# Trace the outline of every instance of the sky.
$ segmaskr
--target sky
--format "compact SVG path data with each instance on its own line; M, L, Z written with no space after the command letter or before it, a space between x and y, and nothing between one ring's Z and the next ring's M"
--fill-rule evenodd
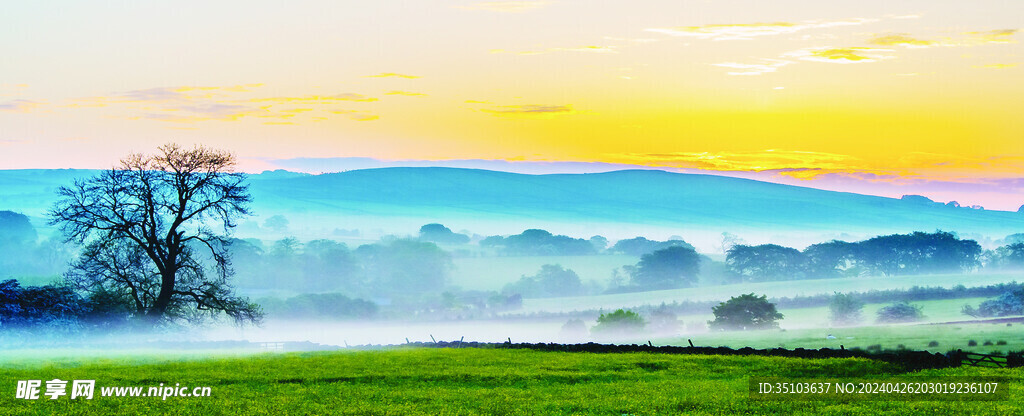
M338 158L373 158L384 162L482 160L501 166L542 162L548 167L581 162L738 176L818 188L890 196L913 194L992 209L1015 210L1024 202L1024 111L1023 1L941 1L614 1L610 0L490 1L188 1L41 1L6 4L0 23L0 169L49 168L108 168L130 152L150 152L163 143L201 144L234 152L243 171L303 167L298 161Z

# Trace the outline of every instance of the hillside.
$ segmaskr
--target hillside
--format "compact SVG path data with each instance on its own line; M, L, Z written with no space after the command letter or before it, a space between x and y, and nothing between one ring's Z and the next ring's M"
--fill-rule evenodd
M461 219L505 224L592 223L728 230L750 230L844 232L899 232L942 229L967 233L983 233L998 237L1024 229L1024 215L1010 212L947 207L941 204L829 191L711 175L680 174L661 171L629 170L604 173L532 175L469 169L416 167L369 169L318 175L308 175L271 172L253 176L250 184L256 212L261 215L291 214L322 221L324 228L341 218L407 219L411 225L421 221ZM19 211L39 219L53 201L55 187L96 172L83 170L0 170L0 209Z

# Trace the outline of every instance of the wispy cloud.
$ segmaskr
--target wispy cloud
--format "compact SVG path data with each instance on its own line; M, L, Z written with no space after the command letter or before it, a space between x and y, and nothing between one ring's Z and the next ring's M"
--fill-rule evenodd
M938 42L914 38L909 35L904 33L892 34L876 36L868 41L870 44L882 46L901 46L913 48L923 48L933 46L938 44Z
M574 114L575 110L569 105L544 105L529 104L525 105L505 105L479 110L496 116L503 117L549 118L558 115Z
M372 75L365 76L372 78L382 78L393 77L409 79L413 79L420 78L420 76L411 75L391 72L386 72L388 73L383 73Z
M996 63L992 64L979 65L973 66L973 68L988 69L1006 69L1013 68L1019 66L1019 63Z
M355 93L341 93L333 95L310 95L289 97L285 96L279 97L272 97L254 98L248 100L251 102L295 103L328 103L342 101L373 102L379 99Z
M45 102L22 99L18 99L0 103L0 111L7 112L28 113L39 107L40 107L46 104Z
M1019 31L1019 29L1000 29L996 30L975 32L966 32L963 34L968 35L967 43L971 44L1012 43L1016 43L1016 39L1014 37Z
M486 1L482 2L476 2L469 4L455 7L468 10L479 10L506 13L520 13L538 9L543 7L551 2L546 1Z
M393 90L385 93L385 95L389 95L412 96L426 96L429 94L422 93L405 91L397 90Z
M819 152L769 149L762 151L736 152L681 152L659 153L632 153L618 156L632 163L652 166L705 169L723 171L751 171L756 172L774 170L838 170L849 169L850 163L859 159L847 155Z
M748 40L757 37L790 34L804 30L829 27L861 25L878 21L878 19L855 18L846 20L826 21L806 21L797 23L785 22L752 23L742 24L714 24L698 26L686 26L662 28L653 28L645 29L646 31L681 37L695 37L700 39L721 40Z
M331 113L335 114L344 115L353 120L358 121L371 121L379 119L378 115L370 113L366 111L356 110L330 110Z
M196 86L163 87L135 90L98 97L90 97L74 100L67 107L113 107L113 111L127 111L126 118L136 120L151 120L175 123L195 123L207 121L235 121L248 118L259 119L272 119L263 124L295 124L296 115L314 114L322 118L331 105L357 102L366 103L378 101L378 98L352 92L327 95L263 96L251 94L252 90L258 88L260 84L222 87ZM361 120L377 119L376 115L360 113L346 117Z
M784 54L781 56L794 58L807 61L845 64L874 62L896 58L892 54L893 50L863 47L847 47L843 48L821 47L817 48L808 48L790 52Z
M505 54L528 55L537 55L558 52L570 52L593 53L617 53L616 46L591 46L586 46L566 48L559 47L543 49L544 50L518 51L510 51L502 49L495 49L488 51L493 54Z
M738 63L734 62L730 62L711 64L715 66L735 69L738 71L732 71L726 73L729 75L745 76L750 75L758 75L775 72L782 67L793 63L792 61L772 59L762 59L763 63L751 64Z

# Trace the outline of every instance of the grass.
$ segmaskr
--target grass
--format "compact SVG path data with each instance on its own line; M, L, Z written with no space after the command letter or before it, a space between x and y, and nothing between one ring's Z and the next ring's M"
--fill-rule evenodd
M899 374L901 370L890 364L864 359L836 359L814 360L768 357L666 355L642 353L614 354L562 353L521 350L427 349L398 348L378 351L272 354L224 358L171 360L135 356L126 361L98 359L86 362L58 360L13 368L0 363L0 414L180 414L184 415L253 414L357 414L361 415L470 414L528 415L539 414L684 414L707 415L734 414L853 415L900 414L1020 414L1024 409L1019 399L994 402L826 401L749 401L746 382L752 376L843 378ZM91 400L15 400L13 390L17 380L34 379L96 379L98 388L105 386L153 386L162 383L212 387L212 397L128 398L96 397ZM926 375L975 376L996 375L1012 378L1010 397L1020 397L1024 369L961 368L924 371Z

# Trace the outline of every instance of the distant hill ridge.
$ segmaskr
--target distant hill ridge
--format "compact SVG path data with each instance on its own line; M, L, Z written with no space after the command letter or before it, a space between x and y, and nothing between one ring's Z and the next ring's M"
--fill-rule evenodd
M509 219L563 221L592 221L669 226L740 227L835 231L868 230L903 232L911 230L1010 233L1024 230L1024 215L1015 212L980 210L922 203L915 198L899 199L830 191L713 175L674 173L655 170L625 170L601 173L532 175L473 169L434 167L390 167L314 175L277 171L254 175L249 183L257 213L301 212L305 215L440 218L496 216ZM97 170L0 170L0 208L41 216L55 199L54 190L76 178L92 176Z

